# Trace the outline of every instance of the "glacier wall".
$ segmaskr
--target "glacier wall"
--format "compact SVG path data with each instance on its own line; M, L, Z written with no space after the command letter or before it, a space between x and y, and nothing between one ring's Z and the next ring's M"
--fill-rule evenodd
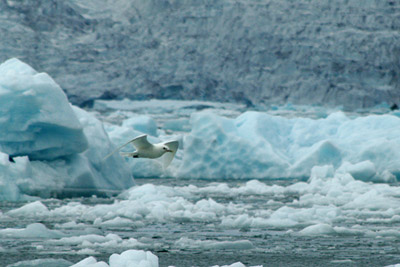
M167 98L241 102L247 104L282 103L342 105L350 109L373 106L382 102L400 102L399 84L400 62L400 3L392 0L370 0L366 1L346 0L333 1L323 0L300 1L278 0L204 0L200 1L168 0L159 1L97 0L55 0L17 1L0 1L0 33L2 40L0 47L0 61L16 56L37 69L49 73L66 92L71 102L81 105L90 104L94 98L108 99L128 97L132 99Z

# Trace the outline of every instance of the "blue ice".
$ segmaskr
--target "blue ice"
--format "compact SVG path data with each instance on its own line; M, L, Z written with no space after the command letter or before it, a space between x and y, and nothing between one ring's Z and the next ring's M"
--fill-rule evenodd
M104 161L103 159L114 147L104 129L103 124L92 115L85 111L70 104L61 88L46 73L38 73L28 65L17 59L11 59L0 65L0 129L0 193L0 199L7 200L26 200L29 195L37 195L48 198L52 192L62 191L66 188L73 190L122 190L133 185L133 178L128 166L116 155Z

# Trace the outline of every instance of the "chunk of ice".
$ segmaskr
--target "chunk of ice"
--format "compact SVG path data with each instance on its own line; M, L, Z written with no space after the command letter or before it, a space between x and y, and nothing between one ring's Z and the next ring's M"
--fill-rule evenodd
M28 156L32 159L42 159L51 160L58 157L74 154L84 151L88 146L87 140L82 128L68 101L66 96L60 87L46 73L38 73L26 64L14 58L7 61L0 65L0 128L3 129L0 133L0 150L12 156Z
M21 238L37 238L44 239L59 238L65 236L65 234L60 231L56 230L51 230L49 229L44 225L40 223L32 223L34 224L29 224L26 228L18 229L12 228L8 228L0 230L0 236L6 237Z
M118 191L128 188L134 184L133 178L125 162L117 154L103 161L104 156L114 149L101 122L92 115L81 109L70 105L65 95L59 86L46 74L38 73L26 64L16 59L11 59L0 65L0 129L0 195L0 199L17 201L22 200L32 200L26 195L37 195L43 197L50 197L54 193L64 193L68 190L83 194L87 192L97 192L103 190Z
M8 265L6 266L9 267L44 267L42 266L51 267L68 267L74 264L64 259L54 259L50 258L48 259L40 259L32 260L20 261L16 263Z
M86 258L70 267L127 267L131 266L144 267L158 267L159 265L158 261L158 257L152 253L148 251L138 250L128 250L118 254L112 254L109 259L109 264L103 262L99 262L92 256Z

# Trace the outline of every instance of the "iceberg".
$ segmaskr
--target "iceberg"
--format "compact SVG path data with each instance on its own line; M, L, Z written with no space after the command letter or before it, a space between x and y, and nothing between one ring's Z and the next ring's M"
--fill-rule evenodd
M87 140L82 127L72 109L68 101L66 96L61 89L50 76L44 73L38 73L28 65L22 62L17 59L13 58L0 65L0 128L3 129L0 133L0 151L8 154L12 156L27 156L31 159L50 160L55 158L74 154L82 152L88 148Z
M183 139L183 152L182 161L175 172L178 177L222 179L220 178L295 178L306 179L311 175L311 171L314 166L332 165L335 170L339 170L349 173L358 179L368 181L375 180L387 181L400 178L400 164L397 160L400 156L400 136L396 133L400 132L400 118L391 114L362 116L351 118L347 116L342 112L335 112L325 118L315 119L297 117L293 118L274 116L264 112L248 111L235 118L228 118L208 112L193 113L190 120L192 129Z
M142 132L153 136L157 136L157 125L155 121L149 116L143 115L139 115L134 117L133 117L123 121L123 126L134 129L134 130Z
M49 197L53 194L64 194L70 192L77 194L90 194L102 191L107 192L118 191L128 188L134 184L133 178L126 163L117 155L111 157L104 161L103 157L115 148L105 131L102 123L91 114L77 107L71 105L60 87L46 73L38 73L28 65L15 58L7 61L0 65L0 126L2 130L0 134L0 186L1 190L0 199L5 200L28 200L33 198L27 195L35 195L43 197Z
M104 160L105 156L115 149L114 145L110 140L101 122L91 114L77 107L73 107L75 113L78 117L80 122L83 126L85 135L88 137L89 143L89 148L83 152L70 159L72 162L69 172L73 175L74 173L76 178L69 186L77 189L81 188L86 189L94 188L95 189L106 189L119 191L130 187L134 185L134 181L128 165L124 162L118 154L116 154ZM82 169L81 166L86 167L86 173L82 173Z
M29 166L30 166L29 161L27 157L18 157L14 159L14 163L9 161L9 155L4 153L0 152L0 200L15 200L13 201L22 200L32 200L32 198L22 193L19 186L16 182L16 179L20 180L20 181L29 176L30 171Z
M189 135L184 137L184 155L181 166L178 172L178 177L205 178L253 178L274 177L280 170L288 168L289 164L276 153L275 153L271 143L265 140L263 135L259 135L251 130L253 129L241 124L241 122L256 123L257 117L242 121L240 117L236 120L215 115L209 112L194 113L191 118L192 130ZM235 123L239 120L239 124Z
M157 128L157 136L148 136L152 143L172 139L180 140L180 148L171 166L165 172L157 161L142 159L126 159L134 176L138 178L161 177L167 176L180 178L211 179L300 179L305 180L310 177L312 168L316 166L332 165L334 171L338 170L344 173L349 173L358 180L378 182L393 182L400 177L400 164L396 159L400 157L400 138L397 133L400 129L400 116L395 112L347 113L339 110L324 110L301 106L288 106L265 111L243 111L243 107L218 105L208 101L207 108L199 110L191 109L188 101L130 101L125 99L121 101L96 101L95 110L102 110L104 122L120 121L106 124L106 130L112 142L119 146L136 136ZM140 109L144 110L147 116L139 116L138 120L134 119ZM135 127L134 121L142 122L142 127Z

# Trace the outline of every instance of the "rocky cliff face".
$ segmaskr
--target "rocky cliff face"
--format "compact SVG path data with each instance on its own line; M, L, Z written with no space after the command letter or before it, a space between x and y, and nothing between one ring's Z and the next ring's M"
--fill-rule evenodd
M252 104L291 102L301 104L343 105L350 108L369 107L384 101L391 103L400 101L400 2L389 0L370 0L366 1L350 0L299 0L201 0L195 1L175 0L43 0L33 1L1 0L0 5L0 61L16 56L39 70L47 72L61 85L73 103L82 105L96 98L123 98L142 99L153 98L198 99L237 102Z

